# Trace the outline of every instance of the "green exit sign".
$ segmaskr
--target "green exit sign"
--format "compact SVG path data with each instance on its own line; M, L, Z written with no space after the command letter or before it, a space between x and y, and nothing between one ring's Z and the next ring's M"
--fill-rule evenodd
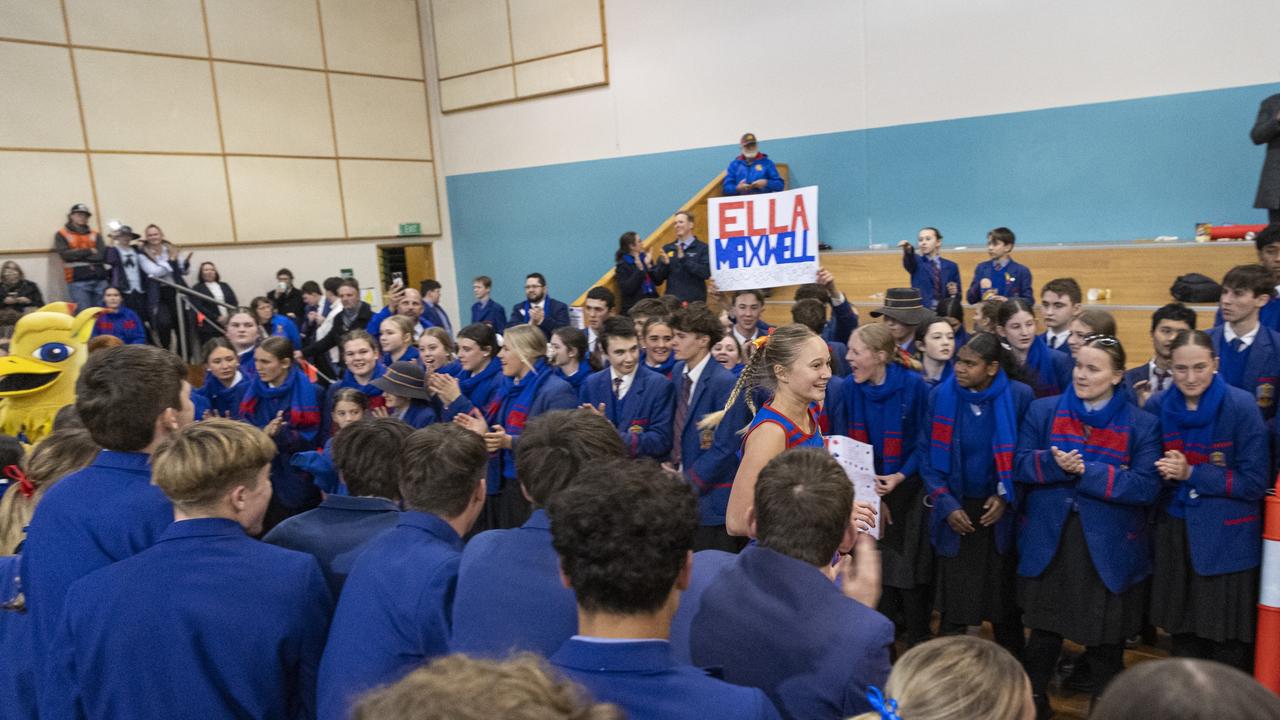
M420 223L415 222L413 223L403 223L399 224L399 235L402 236L421 235L422 233Z

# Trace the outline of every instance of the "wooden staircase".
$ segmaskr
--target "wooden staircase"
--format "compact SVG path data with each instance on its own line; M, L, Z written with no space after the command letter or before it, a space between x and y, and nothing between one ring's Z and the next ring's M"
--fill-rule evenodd
M727 173L721 172L711 181L699 190L675 212L691 212L694 216L694 234L700 239L707 241L707 201L711 198L723 196L722 185ZM659 227L642 240L642 246L654 260L664 244L675 241L674 224L674 211ZM620 293L614 275L612 267L597 281L579 295L570 305L581 306L585 303L586 293L592 287L602 286L608 288L620 299ZM784 182L784 187L789 187L789 165L777 163L776 167Z

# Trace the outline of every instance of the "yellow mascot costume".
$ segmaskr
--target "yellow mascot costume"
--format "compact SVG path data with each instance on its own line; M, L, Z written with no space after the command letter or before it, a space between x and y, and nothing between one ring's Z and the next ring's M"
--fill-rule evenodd
M86 346L101 308L87 308L72 317L68 303L56 302L46 305L36 312L25 315L16 324L8 356L0 358L0 433L16 436L28 443L38 442L51 432L55 415L62 408L75 402L77 377L88 355Z

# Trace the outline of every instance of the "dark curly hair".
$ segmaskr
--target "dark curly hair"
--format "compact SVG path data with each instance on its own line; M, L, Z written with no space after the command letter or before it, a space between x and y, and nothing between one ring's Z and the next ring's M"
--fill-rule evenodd
M636 615L656 612L665 603L693 545L693 540L698 524L696 500L689 487L651 461L616 460L586 469L570 485L552 498L548 511L551 520L553 545L561 559L561 565L577 597L578 604L584 611Z

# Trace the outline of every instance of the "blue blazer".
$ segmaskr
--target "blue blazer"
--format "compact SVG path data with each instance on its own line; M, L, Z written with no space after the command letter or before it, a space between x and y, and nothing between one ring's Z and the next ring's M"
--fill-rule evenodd
M945 557L955 557L959 551L961 536L952 529L945 519L955 510L962 509L965 496L960 433L964 431L961 418L957 418L956 433L951 446L951 472L945 475L934 467L931 460L932 420L935 411L936 389L929 393L928 403L920 425L917 443L920 475L933 504L930 510L930 539L938 555ZM999 553L1006 554L1012 549L1015 512L1017 508L1017 497L1006 497L1010 506L995 527L996 546ZM1014 422L1025 415L1033 399L1031 388L1024 383L1012 381L1009 388L1014 394ZM969 413L962 405L957 409L957 413ZM991 480L995 481L995 469L993 464Z
M333 597L337 598L356 559L372 538L396 525L400 516L400 508L394 501L378 497L352 497L329 493L319 507L283 520L261 539L267 543L312 555L318 560Z
M1041 575L1056 555L1063 528L1072 509L1078 510L1090 556L1103 582L1114 593L1120 593L1148 576L1152 567L1147 509L1156 502L1162 485L1154 464L1163 454L1157 418L1135 407L1127 408L1131 418L1128 467L1099 461L1086 461L1083 475L1067 475L1057 464L1050 449L1049 437L1059 398L1051 397L1033 400L1020 428L1013 475L1023 492L1018 538L1019 556L1018 575L1031 578Z
M44 650L52 645L68 587L75 581L96 570L132 556L151 546L173 521L173 507L160 489L150 484L150 455L102 450L89 466L65 477L45 494L29 527L23 550L21 571L29 615L33 626L37 662L44 660Z
M0 674L0 718L35 718L37 714L37 702L35 686L37 672L34 655L34 631L29 613L10 611L0 611L0 648L4 648L5 657L4 670ZM22 591L19 570L21 555L0 556L0 604L14 601Z
M566 641L550 658L550 662L570 679L582 684L596 700L615 704L622 708L631 720L753 720L781 719L776 709L760 689L736 686L710 677L702 670L677 661L668 642L662 639L600 642L574 638Z
M482 323L490 325L496 332L501 333L506 328L506 309L492 298L483 303L477 302L471 306L471 324Z
M1265 326L1261 326L1250 348L1243 376L1243 384L1240 388L1253 396L1265 420L1269 422L1276 414L1277 392L1277 384L1280 379L1280 333ZM1224 338L1223 326L1219 325L1209 330L1208 334L1213 340L1220 356Z
M709 549L694 553L689 586L681 595L679 605L671 623L670 636L672 655L679 664L692 664L690 642L693 621L699 611L703 594L722 570L732 564L737 558L737 554L718 550Z
M1020 297L1030 302L1035 303L1032 275L1028 268L1011 259L1002 271L1006 278L1012 278L1005 281L1005 291L1001 294L1008 299ZM1001 272L996 269L992 260L987 260L978 265L966 295L966 302L971 305L981 303L983 291L980 286L983 279L993 280L993 287L998 289L1001 283L996 281Z
M832 313L823 329L822 337L829 342L847 343L852 331L858 327L859 320L847 298L841 303L832 305Z
M894 639L893 623L879 613L846 596L816 567L755 544L744 549L730 565L722 569L703 593L692 627L691 640L692 659L698 667L722 666L725 681L761 689L785 716L813 720L844 718L871 710L866 695L869 684L882 687L890 671L889 652Z
M537 326L549 340L553 331L557 329L571 324L567 304L545 295L543 322ZM529 323L529 302L525 300L514 305L507 326Z
M270 335L275 336L283 337L289 340L293 346L295 350L299 350L303 347L297 324L288 317L278 314L274 314L270 322Z
M1123 384L1132 392L1137 383L1150 380L1150 366L1149 362L1136 367L1128 369L1124 375Z
M351 703L363 692L375 686L395 682L416 667L448 652L447 641L462 541L454 529L438 516L416 511L404 511L395 527L374 538L356 560L338 603L319 670L317 701L318 717L324 720L347 720Z
M1050 345L1050 343L1047 331L1039 334L1038 337L1044 341L1046 345L1050 349L1071 356L1069 343L1065 340L1057 347Z
M675 389L671 381L639 362L633 381L624 398L619 403L614 397L612 389L612 371L607 368L589 375L580 390L580 401L594 406L605 404L605 416L613 423L632 458L643 457L662 459L671 452L673 418L675 403Z
M366 331L376 339L380 336L381 323L394 314L393 308L389 306L385 306L370 316L370 319L366 326ZM418 318L418 324L421 329L425 329L434 326L430 319L424 314Z
M1268 433L1253 398L1241 389L1229 387L1214 427L1211 462L1194 466L1189 480L1192 494L1185 504L1185 518L1193 568L1198 575L1209 576L1237 572L1257 567L1261 563L1263 499L1268 489L1269 469ZM1166 512L1181 483L1165 482L1160 504ZM1148 401L1146 409L1159 419L1160 401L1158 396Z
M920 292L922 303L926 308L935 309L940 300L952 294L958 295L962 286L958 265L954 261L940 257L940 276L942 296L935 296L932 271L928 261L922 259L913 249L909 247L903 253L902 265L910 277L910 285ZM948 293L947 285L954 282L956 289L955 293Z
M450 651L492 658L504 658L513 651L532 651L547 658L578 631L577 609L573 592L561 584L559 577L559 558L552 546L550 519L545 510L538 508L520 528L484 531L471 539L463 552L453 607L453 626L449 646Z
M530 420L544 413L552 411L578 408L580 404L577 395L567 381L552 374L537 391L528 414ZM493 495L501 492L501 481L504 476L514 479L514 458L520 435L514 435L512 439L512 448L491 456L487 477L488 494ZM512 474L507 475L505 469L511 467Z
M40 715L43 719L177 716L283 718L313 716L317 668L323 648L332 602L317 561L311 556L267 545L247 536L236 522L219 518L185 520L171 525L151 548L78 580L68 592L50 676L41 686Z
M428 322L432 325L448 329L453 327L448 321L448 317L444 308L438 305L432 305L424 302L422 316Z
M737 380L736 376L717 362L713 357L709 357L690 398L687 419L681 434L675 441L680 443L683 476L698 494L700 524L708 526L724 525L728 498L739 463L738 452L741 442L732 418L727 415L717 428L706 431L698 430L697 425L706 415L723 410ZM678 361L672 370L675 383L682 383L686 366L683 361ZM743 426L750 420L744 415L741 419ZM743 412L747 409L744 403L739 402Z

